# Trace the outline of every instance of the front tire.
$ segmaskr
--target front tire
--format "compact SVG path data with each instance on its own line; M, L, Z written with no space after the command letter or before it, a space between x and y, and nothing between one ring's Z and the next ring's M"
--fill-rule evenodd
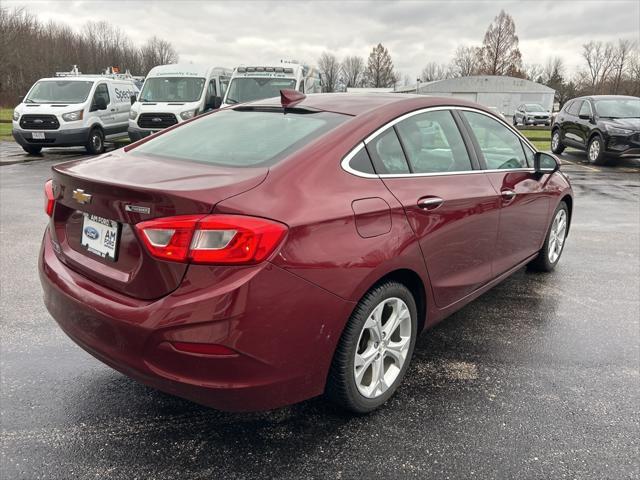
M104 139L104 135L101 129L95 126L90 132L88 140L85 148L89 154L95 155L103 153L105 150Z
M370 290L357 305L346 326L335 352L327 381L325 395L332 401L345 409L361 414L373 411L386 402L394 393L404 377L412 356L417 335L417 308L412 294L403 284L393 281L388 281Z
M604 143L602 137L599 135L595 135L590 139L587 150L587 155L589 162L598 165L602 165L606 163L606 159L604 151Z
M565 150L565 146L562 143L561 138L560 131L561 130L557 129L552 132L551 144L551 148L552 152L556 154L560 154Z
M542 248L535 259L530 262L528 266L531 269L536 271L549 272L555 268L561 256L568 231L569 221L569 211L566 202L561 201L554 213L552 221Z
M38 146L25 145L27 146L22 146L23 150L27 153L31 155L35 155L39 154L42 150L42 147Z
M513 125L515 128L518 124L516 116L514 114L513 119Z

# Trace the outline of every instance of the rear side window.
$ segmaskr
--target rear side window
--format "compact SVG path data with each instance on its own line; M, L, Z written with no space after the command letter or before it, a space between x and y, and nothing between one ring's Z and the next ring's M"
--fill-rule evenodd
M572 103L567 110L568 113L572 115L577 116L580 110L583 101L579 101L577 100Z
M413 173L426 173L445 172L468 171L473 169L470 159L461 135L450 111L433 111L412 116L400 122L396 126L397 132L400 139Z
M131 150L132 154L156 155L177 160L193 161L223 166L238 167L268 166L274 164L335 127L350 117L338 114L325 112L309 113L288 113L284 114L280 111L224 110L198 119L159 136Z
M367 144L367 149L372 160L377 174L406 174L410 172L402 147L393 128L389 128L383 133Z
M512 131L494 119L482 114L468 111L461 112L467 120L476 139L479 145L485 161L487 169L508 169L527 168L527 162L521 141Z

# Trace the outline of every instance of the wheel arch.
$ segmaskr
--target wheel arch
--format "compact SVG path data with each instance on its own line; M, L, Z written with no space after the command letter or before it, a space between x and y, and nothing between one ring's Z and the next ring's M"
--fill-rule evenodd
M561 202L565 202L567 206L569 219L567 227L567 236L569 233L572 220L573 204L573 199L571 195L567 194L566 195L562 197Z

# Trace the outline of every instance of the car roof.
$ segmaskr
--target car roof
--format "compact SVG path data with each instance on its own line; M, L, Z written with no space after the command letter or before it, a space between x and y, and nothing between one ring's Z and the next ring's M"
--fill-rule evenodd
M587 95L589 96L585 96L576 98L576 100L581 99L601 100L606 99L612 100L615 99L638 99L638 97L623 95Z
M486 107L465 100L449 97L436 97L424 95L397 93L327 93L323 94L309 94L301 101L296 103L295 107L332 112L353 116L357 116L390 106L401 107L409 111L435 106L466 106L487 111ZM244 105L271 107L281 107L280 98L276 97L253 102Z

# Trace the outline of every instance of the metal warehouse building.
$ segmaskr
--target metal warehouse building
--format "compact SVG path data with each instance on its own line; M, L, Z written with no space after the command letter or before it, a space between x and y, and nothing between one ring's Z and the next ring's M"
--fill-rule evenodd
M488 107L495 107L507 117L511 117L518 106L523 103L538 103L551 112L554 102L555 90L541 84L519 78L504 76L469 76L419 83L417 87L419 94L438 96L449 96L470 100ZM416 93L416 85L412 87L404 87L394 90L400 93Z

